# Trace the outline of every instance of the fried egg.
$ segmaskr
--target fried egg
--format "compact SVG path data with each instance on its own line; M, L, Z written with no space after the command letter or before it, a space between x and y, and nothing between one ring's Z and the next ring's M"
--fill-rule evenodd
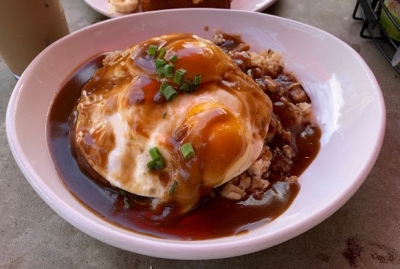
M75 138L77 150L97 173L112 185L134 194L156 198L163 203L174 202L188 209L192 208L204 193L230 180L244 171L257 159L261 152L271 119L272 105L270 100L250 77L243 73L226 53L212 42L190 34L173 34L153 38L128 48L124 51L108 54L104 65L83 88L77 107ZM185 70L184 80L193 86L194 77L201 75L201 81L193 91L187 92L180 90L180 83L162 74L156 64L157 56L167 62L171 59L174 70ZM148 164L152 159L148 151L156 146L166 167L156 170L149 169ZM168 101L160 91L164 82L176 89L176 97ZM181 146L189 142L195 153L189 158L185 158L181 151ZM149 47L157 47L156 54L150 53ZM158 53L164 51L162 57Z

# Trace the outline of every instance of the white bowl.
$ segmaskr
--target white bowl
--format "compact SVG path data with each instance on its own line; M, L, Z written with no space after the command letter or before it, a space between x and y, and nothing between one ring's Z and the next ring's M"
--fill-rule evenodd
M75 32L49 47L32 62L16 85L9 103L6 119L7 135L12 152L25 177L44 201L63 218L82 231L106 243L130 251L151 256L175 259L212 259L236 256L258 251L275 245L301 234L324 220L336 211L355 193L369 173L378 155L384 135L385 123L385 106L379 86L371 71L359 55L346 44L328 33L301 23L269 15L242 11L197 9L193 10L173 10L138 14L106 21ZM184 241L159 239L127 231L105 221L80 204L65 187L55 170L47 148L45 127L50 104L64 80L77 67L93 56L101 52L123 48L154 36L174 32L191 32L210 39L213 29L220 29L232 34L240 34L243 40L251 44L254 51L269 48L282 52L287 69L293 72L303 84L312 100L314 114L323 131L320 151L316 159L300 178L301 190L289 209L269 224L242 235L202 241Z

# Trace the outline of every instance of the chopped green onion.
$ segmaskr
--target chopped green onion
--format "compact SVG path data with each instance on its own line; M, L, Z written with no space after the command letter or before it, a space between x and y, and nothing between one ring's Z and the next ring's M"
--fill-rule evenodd
M191 144L192 143L186 143L180 147L181 152L184 159L188 159L192 157L195 153L193 148Z
M160 78L165 78L166 77L164 73L164 69L165 65L164 67L157 69L157 73Z
M147 54L150 55L155 55L155 54L157 50L157 46L155 45L150 45L148 49L148 50Z
M175 180L172 185L169 191L169 195L172 196L178 184L179 183Z
M159 170L165 168L165 164L163 160L161 159L157 159L159 160L152 160L147 163L147 167L151 170Z
M159 160L154 160L155 164L156 164L156 168L159 169L163 169L165 166L165 164L163 160L161 159L157 159Z
M162 59L156 59L155 64L157 69L164 67L166 65L166 61Z
M198 85L201 83L201 75L199 74L197 75L195 75L193 82L193 84Z
M157 59L161 59L164 58L165 54L166 56L166 49L164 48L160 48L159 50L158 48L157 55Z
M179 88L179 90L186 92L192 92L192 83L188 80L184 80L186 81L183 81Z
M178 55L174 54L176 55L174 55L171 57L170 57L169 61L172 63L176 62L178 59Z
M147 167L151 170L157 170L156 167L156 163L153 159L151 162L150 160L147 164Z
M160 78L171 77L173 76L174 66L171 64L166 64L162 67L157 69L157 73Z
M124 199L124 204L126 208L129 208L130 206L130 204L128 200L126 199Z
M159 92L163 93L164 91L169 85L167 82L162 82L162 83L159 89Z
M152 160L157 160L162 158L162 156L158 148L157 147L153 147L149 149L149 154Z
M151 161L147 163L147 167L151 170L159 170L164 168L165 166L165 164L162 158L162 156L158 148L156 147L154 147L149 149L149 154L152 160Z
M182 83L183 77L187 72L185 69L178 69L175 73L173 80L174 82L175 83L180 85Z
M177 95L177 91L171 86L167 86L169 87L166 87L162 93L167 100L170 101L174 99Z
M120 194L123 196L127 195L126 194L125 190L121 189L119 189Z
M173 76L174 66L173 64L166 64L163 68L163 72L166 77L171 77Z

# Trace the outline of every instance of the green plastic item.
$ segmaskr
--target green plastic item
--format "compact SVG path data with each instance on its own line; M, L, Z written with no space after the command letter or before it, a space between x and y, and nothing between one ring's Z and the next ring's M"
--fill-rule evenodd
M387 13L384 9L382 9L380 19L380 21L383 27L387 32L390 38L391 38L397 41L400 41L400 32L396 26L390 19ZM393 19L395 20L398 25L400 25L400 1L398 0L385 0L384 3Z

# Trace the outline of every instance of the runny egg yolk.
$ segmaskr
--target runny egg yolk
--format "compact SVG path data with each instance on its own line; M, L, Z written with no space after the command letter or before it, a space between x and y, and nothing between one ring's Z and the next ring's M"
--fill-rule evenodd
M176 69L184 68L187 72L187 77L192 78L197 74L201 73L203 83L222 79L221 76L226 71L229 66L224 62L225 57L221 57L218 47L213 47L206 43L189 38L175 41L165 46L168 50L167 58L173 55L177 55L180 60L175 63L174 62Z
M220 185L227 179L231 179L238 170L234 169L233 173L230 169L235 168L235 164L241 157L245 156L247 146L251 142L238 118L233 115L223 104L210 101L198 104L191 108L187 114L182 125L187 128L186 137L182 140L181 145L188 142L194 145L199 163L203 166L200 170L204 186L213 187Z
M138 195L157 198L162 203L174 203L186 211L195 206L202 195L245 171L260 155L271 117L272 109L271 101L250 77L243 73L222 50L211 42L190 34L176 34L157 37L138 44L114 55L94 76L85 86L77 107L76 138L77 149L95 171L114 186ZM186 71L183 80L193 83L194 77L201 74L201 82L193 92L182 92L171 77L160 77L155 64L157 55L151 56L147 52L150 45L156 45L158 49L164 48L166 52L164 57L166 61L175 55L174 70L182 69ZM158 147L166 168L154 171L148 168L147 164L151 159L148 149ZM177 97L168 102L158 90L164 81L177 90ZM181 151L181 146L190 142L195 154L189 158L184 158Z

